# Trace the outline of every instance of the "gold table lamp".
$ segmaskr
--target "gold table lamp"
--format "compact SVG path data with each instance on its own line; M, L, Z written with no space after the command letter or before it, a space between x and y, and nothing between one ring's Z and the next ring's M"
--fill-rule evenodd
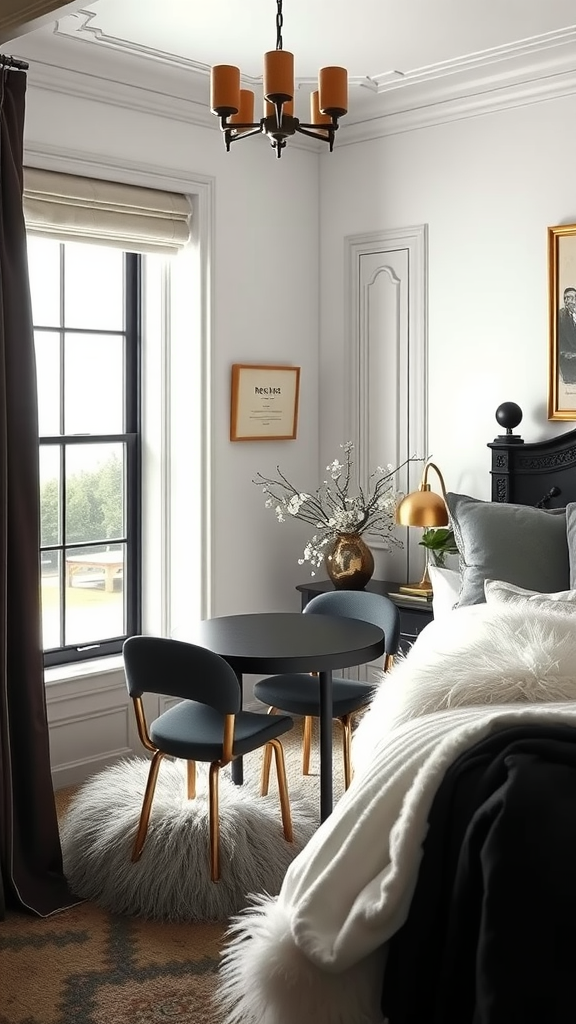
M448 511L445 500L446 496L446 490L443 477L437 466L431 462L427 462L424 468L422 479L417 491L409 493L398 505L396 511L396 522L401 525L428 528L434 528L448 525L449 521ZM426 557L424 572L420 582L399 586L398 590L403 593L431 597L433 592L428 572L429 560L429 551L426 547L425 552ZM430 469L434 469L440 481L442 496L432 491L428 482L428 473Z

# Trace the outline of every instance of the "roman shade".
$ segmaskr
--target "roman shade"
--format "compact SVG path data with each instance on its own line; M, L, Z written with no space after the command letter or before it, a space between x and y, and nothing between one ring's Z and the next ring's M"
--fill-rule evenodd
M182 194L32 168L24 168L24 209L27 231L31 234L48 236L59 240L102 244L135 252L152 252L175 253L186 245L190 237L191 204L188 198Z

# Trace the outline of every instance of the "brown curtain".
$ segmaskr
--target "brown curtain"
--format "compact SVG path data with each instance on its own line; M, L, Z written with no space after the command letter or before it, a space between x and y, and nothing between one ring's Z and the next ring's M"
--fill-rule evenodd
M24 71L6 69L0 56L0 551L0 858L2 893L1 917L5 906L25 909L44 916L75 902L63 876L60 844L51 777L41 641L39 551L39 487L38 432L35 361L22 198L23 180L23 138L26 80Z

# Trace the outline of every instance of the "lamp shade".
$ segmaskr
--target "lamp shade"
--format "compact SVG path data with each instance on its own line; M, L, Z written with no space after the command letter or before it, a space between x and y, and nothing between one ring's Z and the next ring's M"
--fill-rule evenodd
M428 528L446 526L449 521L447 508L443 498L438 494L430 490L427 484L425 489L416 491L409 494L400 502L396 510L396 522L401 525Z
M277 49L264 54L263 92L265 99L273 101L283 101L294 100L294 57L291 52Z
M210 84L210 104L212 112L220 116L225 116L238 113L240 103L240 71L238 67L229 65L216 65L211 69Z
M319 104L320 112L338 117L342 116L347 113L348 105L348 75L345 68L337 67L327 67L320 69L318 78L319 88Z
M240 89L239 98L239 109L237 113L230 116L229 121L230 124L251 124L254 120L254 106L255 98L253 90Z
M397 506L395 518L397 523L401 525L428 528L447 526L449 522L448 510L445 502L446 490L443 477L437 466L429 461L424 468L422 480L418 490L408 494ZM431 469L435 471L440 481L442 496L435 492L431 491L428 481L428 474Z

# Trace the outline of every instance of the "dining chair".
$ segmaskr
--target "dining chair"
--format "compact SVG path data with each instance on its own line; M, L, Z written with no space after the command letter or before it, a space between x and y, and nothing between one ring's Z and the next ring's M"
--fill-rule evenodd
M278 737L293 727L293 719L286 715L273 716L241 710L241 693L237 677L229 664L217 654L203 647L170 638L132 636L123 643L123 658L127 688L133 702L139 737L143 745L152 755L140 818L131 858L134 863L140 858L146 837L160 764L165 756L187 760L187 797L194 800L196 793L196 761L209 763L209 823L211 878L215 882L220 876L218 797L219 793L219 770L234 759L262 747L275 755L284 838L289 842L293 842L293 835L283 747ZM148 726L142 698L145 693L180 698L179 702L166 710Z
M400 616L398 608L391 599L383 595L366 591L350 591L340 590L320 594L310 600L303 610L304 614L322 614L360 619L382 628L385 638L384 672L388 671L392 665L400 643ZM279 711L304 716L303 742L303 774L309 774L312 730L313 719L320 716L320 697L319 680L316 674L286 673L265 678L255 684L254 695L269 707L269 714ZM334 676L332 684L333 694L333 717L341 722L343 733L344 785L348 789L352 777L351 754L352 715L368 705L374 690L374 684ZM265 753L262 774L262 794L268 793L270 755Z

